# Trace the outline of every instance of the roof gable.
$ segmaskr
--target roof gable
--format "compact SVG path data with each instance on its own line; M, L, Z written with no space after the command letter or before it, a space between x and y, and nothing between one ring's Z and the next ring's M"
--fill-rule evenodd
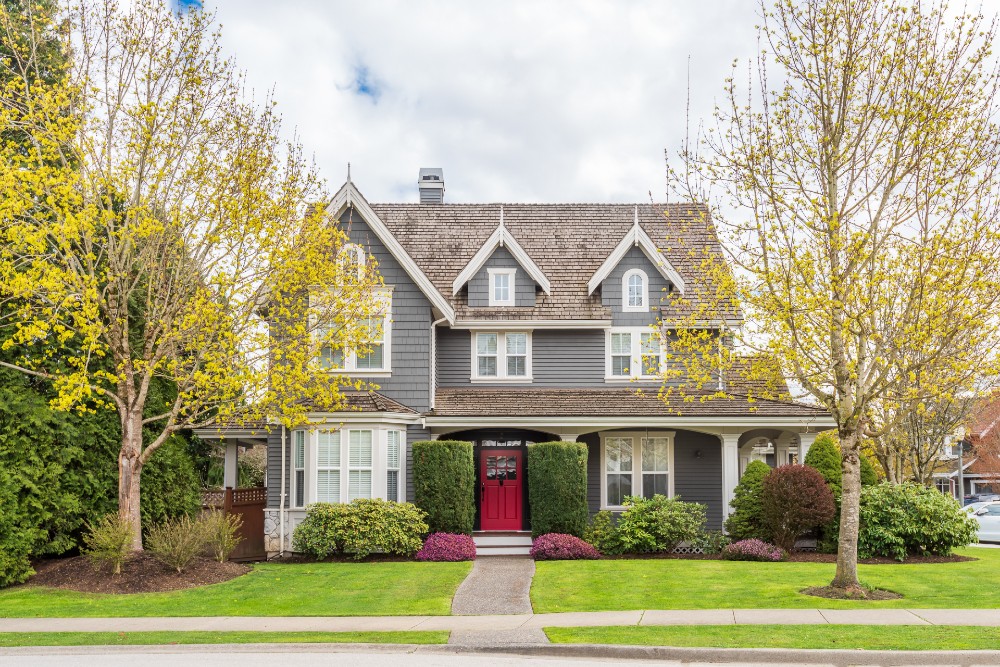
M455 320L455 311L451 304L406 251L394 235L371 207L352 181L347 181L334 196L329 205L329 209L336 220L348 206L353 206L360 214L388 251L395 258L421 291L452 325Z
M631 247L639 247L653 264L664 278L669 281L683 294L685 290L685 283L679 274L640 225L638 215L638 206L635 210L634 224L593 275L588 283L588 294L592 294L608 277L629 251Z
M453 282L452 287L453 295L458 293L482 268L498 248L506 248L518 263L546 294L551 294L551 285L545 274L532 259L504 225L503 216L503 207L501 207L499 224L497 228L460 272Z

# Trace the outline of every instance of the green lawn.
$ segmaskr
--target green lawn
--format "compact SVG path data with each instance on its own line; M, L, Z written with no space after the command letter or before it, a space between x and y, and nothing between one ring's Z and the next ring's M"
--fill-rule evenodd
M824 563L761 563L712 560L666 560L538 561L530 595L536 613L580 611L659 609L762 608L994 608L1000 605L1000 549L967 548L958 553L980 559L972 562L908 565L860 565L860 578L865 585L890 590L904 595L903 599L879 602L832 600L803 595L797 592L806 587L829 585L836 566Z
M543 629L553 643L581 643L684 647L747 648L780 648L876 650L995 650L1000 644L1000 627L947 626L787 625L721 626L648 626L549 628Z
M209 644L296 643L379 643L402 644L438 644L447 643L449 632L396 631L392 632L221 632L199 631L175 632L164 631L160 632L63 632L41 633L0 633L0 647L35 646L133 645Z
M27 585L0 590L0 617L110 617L133 616L348 616L371 615L446 615L450 613L451 600L458 586L471 569L471 563L386 562L382 563L322 563L294 564L260 563L247 575L219 584L174 592L124 595L87 594Z

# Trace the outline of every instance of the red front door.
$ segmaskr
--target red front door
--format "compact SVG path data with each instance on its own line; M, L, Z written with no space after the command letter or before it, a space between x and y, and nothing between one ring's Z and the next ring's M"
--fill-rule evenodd
M496 449L482 449L480 457L480 487L481 517L480 526L482 531L499 530L520 530L522 526L522 504L523 454L521 450Z

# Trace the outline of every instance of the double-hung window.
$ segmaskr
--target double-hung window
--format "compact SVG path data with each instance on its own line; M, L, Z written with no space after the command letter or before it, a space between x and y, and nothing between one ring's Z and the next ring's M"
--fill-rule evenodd
M360 498L371 498L372 494L373 442L373 430L349 430L349 467L348 502Z
M661 432L651 433L609 433L602 436L602 459L601 463L602 479L601 501L604 508L622 508L626 497L633 496L651 498L655 495L671 496L673 487L671 477L673 453L673 432Z
M651 378L659 375L663 368L663 354L659 335L648 327L620 327L611 329L608 339L607 376L609 380L617 380L637 378Z
M335 503L341 501L341 485L340 481L341 459L341 435L339 431L321 430L317 432L316 495L316 501Z
M489 306L515 306L515 281L516 269L511 268L495 269L487 269L489 284Z
M473 340L472 379L483 381L531 381L531 338L529 332L473 332Z
M362 335L366 342L364 350L357 352L342 344L337 346L337 340L330 340L330 327L318 326L315 335L320 339L319 364L321 368L362 375L385 374L391 371L391 299L392 293L391 289L381 289L378 298L382 306L378 313L361 320L360 325Z
M402 432L397 430L388 430L387 435L386 474L386 499L392 501L399 501L399 495L400 459L402 447Z

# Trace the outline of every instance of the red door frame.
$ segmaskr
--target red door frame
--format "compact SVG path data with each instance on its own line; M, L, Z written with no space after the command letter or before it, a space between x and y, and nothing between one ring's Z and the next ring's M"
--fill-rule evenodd
M524 474L524 449L482 448L480 452L480 531L520 531L523 525L522 505ZM515 458L514 479L509 478L509 458ZM493 469L496 471L492 477L488 474L488 461L492 457L494 461ZM503 473L499 471L500 458L504 460Z

